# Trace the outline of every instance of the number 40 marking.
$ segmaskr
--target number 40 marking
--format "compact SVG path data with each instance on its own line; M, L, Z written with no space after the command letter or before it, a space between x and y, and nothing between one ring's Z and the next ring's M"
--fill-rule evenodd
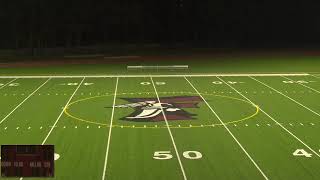
M173 157L173 156L170 151L158 151L154 152L154 154L153 159L160 160L165 160L172 159ZM202 158L202 154L200 152L196 151L187 151L183 152L183 157L186 157L184 158L194 160L196 159L200 159Z
M309 158L311 158L313 154L307 152L306 150L302 149L298 149L294 151L293 154L295 156L301 156ZM320 153L320 150L319 151Z

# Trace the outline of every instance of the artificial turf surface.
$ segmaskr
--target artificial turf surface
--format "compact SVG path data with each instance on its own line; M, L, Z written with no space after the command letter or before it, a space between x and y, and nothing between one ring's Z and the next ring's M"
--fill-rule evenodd
M115 63L76 65L56 65L33 67L2 67L0 71L0 144L55 144L55 152L61 156L55 162L55 179L185 179L228 179L232 180L251 179L320 179L320 143L319 139L320 125L320 62L318 56L276 57L252 57L223 57L192 59L174 58L163 61L131 60L125 63ZM130 104L130 100L140 98L140 102L153 101L153 106L159 101L183 96L189 107L178 107L181 100L176 103L163 104L155 108L156 117L137 120L127 118L137 111L132 107L120 107ZM173 64L188 64L190 69L186 71L126 71L126 65L169 65ZM175 111L184 111L183 115L189 118L179 116L172 119ZM196 97L196 106L190 106L193 102L190 97ZM271 76L256 76L271 73L279 73ZM124 77L128 75L139 75L139 77ZM173 74L180 76L157 76ZM35 75L35 78L27 78L28 75ZM57 78L55 75L66 76ZM91 77L100 75L106 77ZM296 75L284 76L291 73ZM43 75L49 77L37 77Z
M171 77L146 76L142 77L127 77L31 78L0 78L0 144L55 144L55 152L61 156L55 162L55 179L224 179L298 179L320 179L320 143L319 139L320 125L320 75L283 76L225 76L195 77L191 76ZM182 120L183 119L165 121L162 112L169 119L169 111L163 110L158 116L163 120L136 122L125 118L134 112L134 108L122 108L113 106L129 104L126 98L150 98L163 100L168 97L182 97L196 96L200 99L196 107L179 108L191 114L194 119ZM304 149L311 157L292 155L298 149ZM171 157L164 161L155 158ZM161 153L167 155L158 156L154 153Z

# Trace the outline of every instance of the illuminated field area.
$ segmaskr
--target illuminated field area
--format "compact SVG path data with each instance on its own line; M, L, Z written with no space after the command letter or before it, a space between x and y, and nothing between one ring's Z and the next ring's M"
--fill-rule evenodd
M59 155L55 162L55 179L234 179L319 179L320 153L319 133L320 129L320 75L305 73L260 74L256 73L246 74L232 74L172 75L159 74L155 75L125 75L121 76L111 75L87 76L83 75L73 76L1 76L0 81L0 144L55 144L55 153Z

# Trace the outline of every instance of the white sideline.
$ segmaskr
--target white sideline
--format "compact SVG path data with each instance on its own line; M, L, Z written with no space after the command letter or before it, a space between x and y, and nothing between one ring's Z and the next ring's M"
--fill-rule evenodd
M109 130L108 136L107 147L106 152L104 165L102 179L103 180L105 179L107 165L109 150L111 138L112 125L113 125L114 112L116 100L117 93L118 83L119 78L117 78L116 81L116 85L114 95L112 110L111 119Z
M287 129L280 123L271 116L260 107L259 108L261 112L262 112L268 117L272 120L284 130L292 136L298 141L306 147L315 154L319 157L320 157L320 155L314 150L305 143L295 135ZM254 104L251 100L244 95L232 86L224 81L224 80L218 77L217 78L232 89L245 99L251 103Z
M25 75L18 76L20 75L12 76L0 76L0 79L13 78L84 78L82 77L91 78L96 78L117 77L125 77L123 78L130 77L180 77L211 77L222 76L220 77L229 76L233 76L237 77L246 76L307 76L311 74L305 73L252 73L246 74L248 73L238 73L240 74L234 73L225 73L223 74L174 74L154 75L147 74L141 75L132 75L128 74L128 75L123 74L115 75L102 75L104 74L98 75L40 75L36 76L30 75Z
M42 143L42 145L45 144L45 143L47 139L50 135L56 125L60 119L62 115L63 114L65 109L68 105L76 93L77 91L78 90L85 79L85 77L84 77L81 82L80 82L78 86L73 93L67 102L60 114L53 125L52 126L52 127L49 132L45 138Z
M201 94L194 86L186 77L184 77L185 79L190 85L197 93L203 100L205 103L209 108L212 112L217 118L224 127L236 142L242 150L254 165L258 170L264 178L264 179L268 180L269 179L261 169L258 165L253 159L242 145L229 129L221 119L218 115L212 108L210 105Z
M157 99L160 104L160 108L162 112L167 128L171 139L174 147L177 158L181 169L181 171L183 175L184 180L187 180L186 174L185 173L184 168L181 161L180 156L175 143L172 133L170 129L169 124L168 122L162 106L161 103L156 87L152 78L153 77L150 77L153 87L155 91L156 97L157 95Z
M19 78L16 78L12 80L0 87L0 89L4 88L5 87L9 84L18 79Z
M0 125L1 124L17 109L26 101L35 93L48 82L51 78L50 78L47 80L42 84L35 90L30 94L20 103L8 114L0 121Z
M269 88L271 89L279 94L280 94L290 100L294 102L304 108L308 110L314 114L320 117L320 114L311 109L307 107L301 103L286 95L272 87L268 85L267 84L260 81L254 78L249 76L250 78Z
M319 91L304 84L299 82L296 83L301 84L299 85L303 86L318 93L320 93L320 91ZM281 76L284 78L291 81L295 81L291 79L284 76Z

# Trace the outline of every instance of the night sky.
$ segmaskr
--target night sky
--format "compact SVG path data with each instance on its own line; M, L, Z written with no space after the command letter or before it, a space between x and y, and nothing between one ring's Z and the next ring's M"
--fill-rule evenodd
M227 47L292 47L315 46L320 45L320 1L278 1L216 0L85 0L0 0L0 48L24 48L32 46L45 48L50 47L70 47L120 43L146 43L172 44L183 43L198 46Z

